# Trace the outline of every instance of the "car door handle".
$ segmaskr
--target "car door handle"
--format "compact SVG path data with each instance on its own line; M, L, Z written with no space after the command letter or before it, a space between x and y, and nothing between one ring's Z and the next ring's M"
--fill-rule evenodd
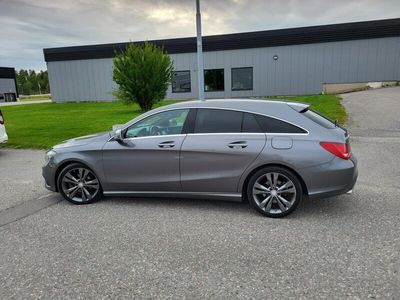
M158 144L158 147L163 148L171 148L175 146L175 142L173 141L165 141L167 142L162 142Z
M233 142L228 144L228 147L234 149L234 148L239 149L237 148L242 148L242 149L247 147L248 146L246 141L236 141L238 142Z

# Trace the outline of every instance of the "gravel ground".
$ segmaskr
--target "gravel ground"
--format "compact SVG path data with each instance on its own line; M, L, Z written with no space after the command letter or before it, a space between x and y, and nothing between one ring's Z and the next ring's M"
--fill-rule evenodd
M359 179L353 194L321 200L304 201L295 213L284 219L270 219L262 217L243 203L195 200L110 198L92 205L75 206L63 201L56 203L60 196L56 194L50 196L56 204L0 228L0 299L67 298L71 299L132 298L170 298L319 299L399 299L400 295L400 217L399 185L400 141L398 137L353 136L352 147L359 160Z
M44 161L44 151L32 150L19 150L0 148L0 211L14 206L26 201L39 198L39 197L48 193L44 187L44 185L41 173L41 167Z

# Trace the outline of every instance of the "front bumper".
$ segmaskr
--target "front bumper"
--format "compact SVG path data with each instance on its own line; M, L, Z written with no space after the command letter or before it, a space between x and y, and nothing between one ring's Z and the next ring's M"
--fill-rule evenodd
M56 168L51 166L52 165L48 164L42 167L42 175L45 181L45 188L51 191L55 192L59 191L57 189L56 179L55 181L56 175Z

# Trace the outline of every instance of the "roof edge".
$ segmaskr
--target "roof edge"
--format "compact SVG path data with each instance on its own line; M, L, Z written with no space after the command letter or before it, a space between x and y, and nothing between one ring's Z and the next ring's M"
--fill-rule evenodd
M340 41L400 36L400 18L389 19L355 22L312 26L249 32L235 33L205 36L203 38L203 51L214 51L269 47L276 46L282 46ZM44 57L46 62L86 59L111 58L115 56L115 51L120 51L125 49L128 42L118 43L76 46L55 48L47 48L43 49ZM168 39L150 40L153 43L164 48L165 51L171 54L196 52L196 37L185 37ZM137 41L133 43L144 43L144 41Z

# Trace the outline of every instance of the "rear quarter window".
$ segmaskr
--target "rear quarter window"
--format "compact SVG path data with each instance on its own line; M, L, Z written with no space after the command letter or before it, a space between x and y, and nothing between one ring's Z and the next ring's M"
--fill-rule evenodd
M281 120L265 116L257 115L255 115L256 118L263 132L272 133L282 133L303 134L308 132L297 126Z

